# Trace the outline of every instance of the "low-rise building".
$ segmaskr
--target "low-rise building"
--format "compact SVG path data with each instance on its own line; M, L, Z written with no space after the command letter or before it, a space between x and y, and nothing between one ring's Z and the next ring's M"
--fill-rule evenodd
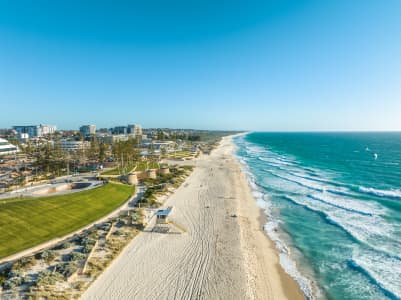
M61 140L63 141L59 141L57 144L61 149L65 151L72 152L82 150L84 150L90 147L90 142L86 141L82 141L66 140Z
M122 135L110 135L98 136L98 138L101 142L109 144L112 144L116 142L123 141L128 141L129 137L128 135L124 135L120 134Z
M174 148L175 142L171 141L152 141L144 143L140 144L144 147L150 148L154 150L160 150L164 149L169 150Z
M52 125L39 125L41 129L41 133L43 137L43 135L54 134L56 132L57 128L56 126Z
M39 125L19 126L13 126L13 129L20 135L24 134L28 134L29 138L38 137L42 137L42 136L55 133L56 129L57 129L56 126L52 125L44 125Z
M0 138L0 157L1 155L5 155L16 154L18 151L19 153L19 148L16 146L8 142L7 140Z

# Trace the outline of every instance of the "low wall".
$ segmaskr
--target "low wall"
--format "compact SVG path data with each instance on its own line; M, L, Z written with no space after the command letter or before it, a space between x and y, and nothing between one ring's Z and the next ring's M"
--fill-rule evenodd
M47 187L32 192L33 195L45 195L49 194L68 190L83 189L88 187L92 185L91 183L87 182L76 182L78 183L65 184Z

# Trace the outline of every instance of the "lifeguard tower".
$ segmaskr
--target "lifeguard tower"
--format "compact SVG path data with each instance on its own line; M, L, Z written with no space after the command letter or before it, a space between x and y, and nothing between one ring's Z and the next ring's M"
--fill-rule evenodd
M169 206L167 209L163 209L159 210L155 213L156 219L155 225L152 230L153 232L166 233L175 233L177 234L186 232L186 229L182 226L170 218L169 216L171 212L173 207ZM179 230L180 231L172 230L175 228Z
M167 224L169 223L169 219L168 217L170 213L172 210L172 206L170 206L166 209L162 210L158 210L156 213L156 224Z

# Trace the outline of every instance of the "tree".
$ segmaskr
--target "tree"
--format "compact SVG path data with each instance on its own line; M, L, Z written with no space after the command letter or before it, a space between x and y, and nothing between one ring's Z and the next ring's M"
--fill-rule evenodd
M98 162L101 163L105 160L106 156L106 145L104 143L100 143L99 145Z
M164 132L160 129L158 129L157 132L157 139L160 140L164 140L165 138Z
M93 135L92 134L90 142L90 146L88 154L88 157L90 161L98 161L99 155L99 144L95 136Z
M132 140L128 140L130 141L120 141L113 144L112 149L113 156L115 159L117 163L117 168L119 169L119 173L121 174L125 174L129 172L133 167L135 162L139 159L139 154L137 150L133 147Z

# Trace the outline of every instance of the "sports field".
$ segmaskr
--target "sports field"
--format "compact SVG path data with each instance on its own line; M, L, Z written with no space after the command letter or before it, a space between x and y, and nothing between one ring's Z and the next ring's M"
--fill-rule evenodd
M109 183L106 185L93 189L66 195L52 196L37 198L15 198L0 201L0 258L7 256L57 237L61 237L82 227L93 222L122 205L133 194L134 190L132 186Z

